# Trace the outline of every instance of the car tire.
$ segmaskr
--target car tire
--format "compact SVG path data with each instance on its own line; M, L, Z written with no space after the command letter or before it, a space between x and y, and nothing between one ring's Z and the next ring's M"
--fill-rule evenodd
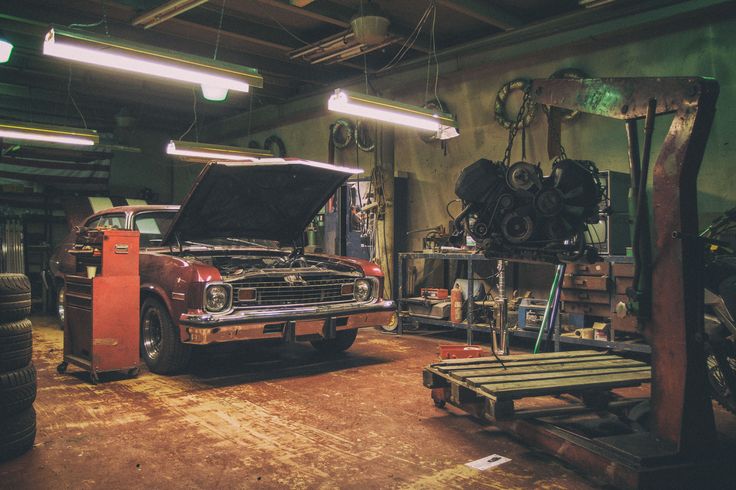
M0 322L13 321L22 319L30 315L31 309L31 298L30 283L27 277L23 274L11 273L2 273L0 276Z
M5 461L20 456L32 448L35 440L36 432L36 415L35 410L31 407L19 413L0 419L0 462Z
M26 366L31 362L32 352L32 322L28 319L10 323L0 323L0 373L15 370Z
M23 368L11 371L0 375L0 417L4 417L21 412L31 407L36 398L37 386L36 370L33 364L30 364Z
M175 374L185 369L191 357L191 346L181 342L178 330L174 324L164 304L156 298L147 298L143 303L141 310L141 355L150 371L159 374Z
M312 346L321 353L327 355L333 355L345 351L351 347L356 339L358 330L356 329L351 329L347 330L337 331L335 339L323 339L311 341Z

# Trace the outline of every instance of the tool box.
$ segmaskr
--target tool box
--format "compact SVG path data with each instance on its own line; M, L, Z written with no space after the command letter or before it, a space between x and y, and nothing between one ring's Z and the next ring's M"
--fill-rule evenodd
M65 298L64 359L56 369L63 374L70 363L88 371L94 384L98 383L98 372L125 371L131 375L137 375L140 359L139 323L140 293L139 264L139 233L135 231L111 230L86 230L70 252L76 256L76 274L67 274L65 278Z
M420 293L421 297L431 299L443 300L448 299L449 295L449 290L442 288L421 288Z
M407 307L409 313L413 316L444 320L449 319L450 315L450 301L448 300L431 299L422 297L414 297L412 298L408 298L403 301Z
M520 303L518 309L518 327L524 330L538 331L542 323L547 302L545 299L523 298ZM585 325L585 315L576 313L565 313L560 316L561 325L568 325L577 328L583 328Z

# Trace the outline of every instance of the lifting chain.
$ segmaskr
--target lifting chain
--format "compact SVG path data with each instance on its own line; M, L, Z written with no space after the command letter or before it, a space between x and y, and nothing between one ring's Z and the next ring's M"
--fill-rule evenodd
M507 117L505 107L509 94L513 91L521 91L526 92L531 84L530 80L519 78L506 83L500 88L496 97L494 107L495 119L500 125L506 129L510 129L515 123ZM536 105L527 108L523 120L523 125L527 127L532 123L536 113Z
M504 153L503 163L507 168L510 163L510 158L514 140L518 131L522 127L526 127L525 117L529 114L534 113L533 104L531 100L531 83L527 82L523 90L523 96L522 103L519 109L515 122L512 123L509 129L509 135L508 144Z

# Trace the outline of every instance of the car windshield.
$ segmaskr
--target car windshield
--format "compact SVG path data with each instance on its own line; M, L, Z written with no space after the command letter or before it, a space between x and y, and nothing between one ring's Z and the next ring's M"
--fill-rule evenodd
M140 247L146 247L156 246L160 245L164 234L170 227L176 212L174 211L164 211L160 212L148 212L135 215L133 229L140 232Z
M203 238L196 241L192 241L184 242L193 245L222 246L234 247L233 246L264 248L279 248L279 245L277 241L259 239L237 238Z
M176 211L161 211L159 212L146 212L138 214L134 218L133 229L140 232L140 245L142 248L160 246L163 236L168 230L176 214ZM236 246L264 248L279 248L278 242L269 240L241 238L204 238L193 241L184 242L185 245L202 246L227 246L231 247Z

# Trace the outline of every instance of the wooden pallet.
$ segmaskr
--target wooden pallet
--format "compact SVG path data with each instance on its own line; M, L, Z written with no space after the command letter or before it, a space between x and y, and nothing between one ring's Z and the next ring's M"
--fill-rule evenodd
M514 410L514 400L525 398L550 395L573 394L582 397L583 405L570 405L545 411L552 415L555 411L566 413L576 410L605 407L612 400L610 389L635 386L651 380L651 368L645 363L604 352L587 350L582 351L504 356L501 360L503 364L493 357L447 360L432 364L424 369L424 385L433 390L433 398L439 406L447 401L477 416L492 420L523 416L542 416L540 409L522 412ZM618 400L618 404L626 403Z

